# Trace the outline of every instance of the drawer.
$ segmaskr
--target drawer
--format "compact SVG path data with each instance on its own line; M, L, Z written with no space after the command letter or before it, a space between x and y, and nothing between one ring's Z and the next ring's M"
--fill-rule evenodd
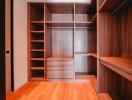
M49 66L51 67L47 66L46 69L48 71L72 71L73 69L73 67L72 67L64 66L66 67L62 66L51 66L53 67Z
M51 66L55 67L59 66L63 66L66 67L64 66L72 67L73 66L73 62L48 62L47 61L46 66L53 67Z
M47 71L47 78L52 79L56 78L59 79L72 78L73 78L73 71Z
M71 62L48 62L46 65L46 70L49 71L49 70L56 71L72 71L73 69L73 63Z

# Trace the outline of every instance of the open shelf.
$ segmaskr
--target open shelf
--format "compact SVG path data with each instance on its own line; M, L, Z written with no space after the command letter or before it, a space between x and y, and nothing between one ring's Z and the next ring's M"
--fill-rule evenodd
M31 21L31 23L38 24L43 24L45 22L43 21Z
M44 31L29 31L32 33L40 34L44 34Z
M97 54L96 53L92 53L82 52L75 52L76 55L85 56L91 56L97 58Z
M31 40L31 42L44 42L44 40Z
M31 49L44 49L44 42L31 42Z
M72 61L73 59L73 57L50 57L45 60L49 61Z
M92 24L95 20L95 17L93 20L93 17L96 12L96 0L92 0L91 3L92 4L86 4L88 3L83 4L79 3L81 4L77 3L79 4L75 4L75 13L74 17L75 23L75 27L89 27L94 25Z
M46 50L42 49L31 49L31 51L43 51L44 52Z
M44 77L44 71L42 70L34 70L30 71L32 72L32 77L37 78L39 78L42 77L40 78Z
M32 55L30 56L33 58L44 58L44 52L42 51L31 51Z
M32 61L39 60L46 60L43 58L31 58Z
M31 40L43 40L44 42L44 34L33 33L31 37Z
M91 22L75 22L75 27L90 27L91 26Z
M97 53L89 53L89 55L95 58L97 58Z
M95 27L96 22L97 18L97 14L95 14L91 19L91 20L87 22L82 22L84 21L80 22L75 22L75 27Z
M44 70L44 67L31 67L31 70Z
M29 6L30 4L29 8L30 16L30 21L43 21L44 19L44 4L40 3L30 3Z
M31 23L30 27L31 31L44 31L44 24L42 23Z
M89 53L85 52L75 52L76 55L85 56L89 56Z
M39 68L39 67L43 68L44 66L44 61L42 60L34 60L30 61L32 63L30 63L32 67Z
M72 14L74 11L74 3L46 3L47 8L51 11L49 12L60 14Z
M74 27L74 22L65 22L53 21L47 21L46 23L48 27Z
M102 0L104 1L100 4L99 11L106 12L112 12L116 9L118 9L121 5L125 4L128 0Z
M47 27L51 27L49 28L54 27L74 27L74 15L73 17L74 13L74 5L73 3L69 4L71 3L66 4L68 3L47 3L45 7L46 9L46 14L50 16L46 16L45 19L46 17L46 23Z
M132 81L132 61L124 58L118 57L101 57L100 60L101 64L105 65L106 67L117 73L131 81Z

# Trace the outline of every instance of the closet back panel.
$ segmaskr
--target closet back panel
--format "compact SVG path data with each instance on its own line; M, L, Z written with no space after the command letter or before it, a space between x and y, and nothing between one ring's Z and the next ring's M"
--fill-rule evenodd
M34 3L30 4L30 16L31 14L30 19L32 21L43 21L44 19L44 4L42 3Z
M45 57L47 58L52 56L52 29L49 29L46 24L45 29L46 29L45 32L46 32L45 35L46 39L45 40L46 44L45 42Z
M91 18L92 20L93 15L87 14L75 14L75 22L90 22Z
M52 29L52 56L73 56L73 29Z
M123 11L121 15L121 27L122 31L121 29L122 35L122 56L129 59L132 59L132 29L131 31L132 25L132 6L131 5L127 5L129 6L125 9Z
M84 56L86 57L82 56L75 56L75 72L87 73L88 71L89 66L88 65L88 61L89 61L88 57Z
M98 23L97 27L98 25L97 29L98 33L97 35L98 39L97 38L98 42L97 40L98 46L98 52L100 56L121 56L121 37L120 22L120 16L112 15L108 14L110 13L101 12L99 13L98 14L98 22L96 23Z
M50 12L55 13L60 13L63 14L61 13L67 14L65 13L69 14L73 14L74 10L74 4L70 3L47 3L46 5L50 10Z
M59 14L53 13L52 16L52 21L63 22L73 22L73 18L74 20L73 15L74 14Z
M75 51L76 52L81 52L92 53L96 53L96 41L97 41L96 37L97 39L96 35L96 31L93 29L85 29L81 28L83 29L75 29L75 36L74 34L75 38L74 42L75 40L74 44L75 48L74 47Z

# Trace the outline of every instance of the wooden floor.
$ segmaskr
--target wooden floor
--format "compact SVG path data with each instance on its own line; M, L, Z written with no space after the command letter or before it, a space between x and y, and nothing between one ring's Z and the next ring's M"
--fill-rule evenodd
M93 76L78 76L75 78L79 81L63 82L29 82L26 84L21 88L14 93L10 94L7 94L7 100L112 100L108 93L104 94L102 94L96 93L96 77L92 75ZM85 81L88 80L89 80L90 78L90 81Z

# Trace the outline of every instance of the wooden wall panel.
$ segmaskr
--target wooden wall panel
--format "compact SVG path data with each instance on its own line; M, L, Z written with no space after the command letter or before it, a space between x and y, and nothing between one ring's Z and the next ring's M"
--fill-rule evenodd
M47 58L52 56L52 30L48 28L47 24L45 24L45 31L44 29L45 33L45 43L46 41L45 46L45 57ZM46 4L45 7L45 21L53 19L52 18L51 12L50 12L48 7L47 6Z
M121 14L121 25L122 39L122 56L126 58L132 59L132 29L131 31L132 25L132 8L131 3L126 9L125 8Z
M98 92L102 92L105 93L106 92L119 95L121 90L121 79L120 75L117 74L107 68L101 64L99 65L99 69L98 74L101 76L98 76L97 82L98 82L97 86L98 84L97 88L98 86Z
M85 29L81 28L83 29L79 28L81 29L75 29L74 42L74 49L76 54L76 52L89 53L96 53L97 41L97 37L96 30L94 29ZM74 59L76 60L74 60L75 62L75 72L83 73L92 74L90 73L95 73L96 71L96 60L92 60L92 57L82 56L76 55Z
M48 6L45 4L45 21L52 20L52 15L50 10Z
M57 29L52 29L52 56L73 56L73 29L64 29L66 28L62 29L59 29L55 28Z
M96 41L97 43L96 31L95 30L83 29L75 29L75 35L74 46L75 52L82 52L95 53L96 51Z
M131 82L124 78L122 78L122 84L121 82L122 86L121 91L121 95L123 95L125 99L126 100L132 100L132 82Z
M46 42L45 45L45 57L47 58L52 56L52 30L50 28L49 30L46 24L45 37L46 37L45 42Z
M132 33L131 29L132 23L132 15L131 10L132 12L132 6L130 2L128 5L124 5L117 13L113 14L113 15L107 12L98 12L97 15L97 40L98 50L97 50L99 57L102 56L115 56L122 57L130 59L132 59ZM118 74L106 68L106 66L101 65L98 59L98 76L97 74L98 80L98 91L101 92L107 92L112 93L121 97L122 97L123 100L131 100L132 98L132 82L129 81ZM99 0L97 5L99 6ZM102 0L100 0L101 3Z
M75 63L75 72L79 72L84 73L82 72L87 73L88 71L88 67L89 69L88 62L89 60L87 56L85 57L86 56L82 56L76 55L74 59Z
M120 24L120 17L108 14L108 13L101 12L96 16L98 16L97 19L98 20L97 23L98 24L97 27L98 34L97 38L98 36L98 42L97 40L98 46L98 50L99 56L121 56L121 39Z
M74 59L75 65L75 72L79 74L79 73L82 74L80 73L84 74L82 73L87 74L92 74L96 75L97 69L97 59L92 57L84 56L76 55Z
M93 16L94 15L88 14L75 14L75 22L90 22Z
M66 23L70 22L73 22L73 18L74 20L73 15L74 14L59 14L53 13L52 16L52 21L61 22L68 22Z

